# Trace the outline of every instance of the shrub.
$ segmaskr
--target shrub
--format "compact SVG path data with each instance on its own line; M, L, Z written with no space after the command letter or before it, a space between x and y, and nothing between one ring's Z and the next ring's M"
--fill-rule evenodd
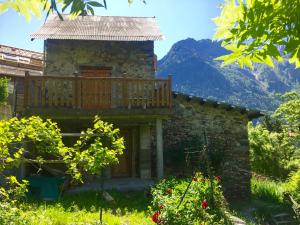
M284 184L284 187L285 191L289 192L295 200L296 201L299 203L300 203L300 168L299 170L293 173L292 174L288 180L288 182Z
M7 177L7 184L8 188L0 187L0 224L10 224L19 225L28 224L26 219L22 218L22 209L21 211L17 205L17 200L21 199L24 195L27 190L27 185L29 184L25 181L20 182L13 176L9 176L11 177Z
M28 224L27 220L24 219L21 214L22 214L22 212L16 205L9 202L0 202L0 224L15 225L23 225Z
M0 103L5 101L8 96L8 79L4 78L0 78Z
M172 178L162 180L152 188L152 195L153 197L151 211L152 209L152 221L158 224L170 224L174 225L191 224L231 224L225 214L226 205L225 200L221 191L219 183L219 177L211 180L203 177L199 172L192 180L186 179L180 179L180 180ZM185 198L182 197L186 191Z

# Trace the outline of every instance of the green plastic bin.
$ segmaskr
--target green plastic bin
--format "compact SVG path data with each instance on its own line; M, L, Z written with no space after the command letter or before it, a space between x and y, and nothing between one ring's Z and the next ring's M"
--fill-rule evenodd
M65 179L64 177L57 177L37 176L31 176L28 178L29 184L29 193L33 196L39 199L46 200L55 200L59 198L61 193L60 188L60 186L64 183Z

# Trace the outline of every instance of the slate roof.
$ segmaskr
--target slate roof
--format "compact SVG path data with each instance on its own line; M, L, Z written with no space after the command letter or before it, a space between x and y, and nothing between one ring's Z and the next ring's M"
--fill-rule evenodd
M184 93L178 92L173 91L173 97L174 99L178 98L182 98L186 100L187 101L194 101L200 104L201 105L205 105L217 108L221 108L226 110L228 111L232 111L230 110L236 111L246 116L250 120L254 120L252 119L258 118L265 115L264 113L258 110L254 109L250 109L240 106L232 105L228 103L224 102L219 102L215 100L202 98L203 97L193 96L189 95Z
M163 40L163 36L156 21L155 17L132 17L110 16L79 16L74 19L70 19L69 15L62 15L64 20L62 20L56 15L50 15L44 25L37 31L30 35L32 39L59 39L82 40L96 40L119 41L152 41Z

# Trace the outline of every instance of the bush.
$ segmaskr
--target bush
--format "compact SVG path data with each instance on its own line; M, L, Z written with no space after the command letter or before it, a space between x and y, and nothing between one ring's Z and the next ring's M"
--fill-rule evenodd
M261 119L258 125L254 126L249 123L249 135L251 168L257 173L263 174L276 179L280 179L284 180L289 177L290 174L299 169L300 151L300 134L299 130L300 124L300 92L289 92L282 96L284 101L274 113Z
M22 214L22 210L20 210L17 206L17 200L19 200L24 197L26 190L27 192L27 187L28 183L25 181L19 182L14 176L11 176L7 177L7 188L5 189L4 187L0 187L0 224L10 224L19 225L28 224L26 220L21 216Z
M281 132L273 131L268 130L263 124L259 124L254 127L250 122L248 128L249 133L250 155L251 167L253 171L257 173L266 175L273 178L286 179L289 173L297 169L300 166L297 163L299 148L295 142L295 137L291 137L289 132L286 130L282 130Z
M161 181L152 188L152 195L153 197L151 210L153 211L152 220L158 224L170 224L174 225L191 224L231 224L225 214L226 205L219 183L219 177L211 180L204 178L199 172L192 180L186 179L182 179L180 180L172 178L165 180L165 179ZM187 189L186 196L182 199L182 197ZM189 189L187 190L188 185Z
M284 186L285 191L289 192L295 200L296 201L299 203L300 203L300 168L299 170L293 173L292 174L288 180L288 181Z
M22 212L16 205L9 202L0 202L0 224L10 225L23 225L28 224L27 220L24 219L21 214L22 214Z
M0 103L4 102L8 96L8 79L4 78L0 78Z

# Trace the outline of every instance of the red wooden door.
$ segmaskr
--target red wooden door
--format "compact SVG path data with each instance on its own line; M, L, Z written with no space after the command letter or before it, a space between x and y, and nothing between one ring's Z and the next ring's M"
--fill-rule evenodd
M109 79L111 76L111 67L100 67L84 66L80 68L82 76L86 78L100 78L98 79L83 79L81 84L82 102L82 108L87 109L107 109L111 107L111 79Z

